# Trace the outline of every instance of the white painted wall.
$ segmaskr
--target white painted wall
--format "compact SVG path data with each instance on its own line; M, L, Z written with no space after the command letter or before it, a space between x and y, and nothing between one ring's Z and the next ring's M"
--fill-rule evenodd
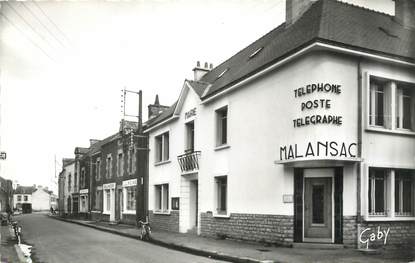
M344 142L348 145L357 142L358 130L358 61L350 57L332 53L314 52L273 71L236 91L232 92L205 105L201 105L199 99L191 88L187 94L179 118L150 132L149 209L154 211L154 184L170 183L170 198L180 196L180 185L184 184L176 157L184 152L185 122L184 113L196 106L195 127L195 150L201 150L200 169L198 174L199 186L199 212L215 211L215 176L228 175L228 213L247 213L293 215L293 203L283 203L283 194L293 194L293 168L274 162L280 159L279 147L297 143L299 150L305 152L307 146L306 141L315 145L318 141L327 141ZM386 134L365 132L363 138L363 160L369 163L386 163L399 166L414 166L415 154L415 137L405 136L391 136ZM344 181L343 212L345 216L356 215L357 197L357 175L358 167L355 162L340 162L344 167ZM229 148L215 151L215 110L228 105L228 140ZM344 123L340 126L324 124L293 128L293 119L313 114L330 114L342 116ZM154 165L154 137L166 131L170 131L170 162L160 165ZM322 83L341 84L341 94L315 93L295 98L293 90L309 84ZM401 69L368 63L361 66L363 71L371 70L388 71L404 79L413 79L415 75L411 72L402 73ZM331 109L323 109L301 110L301 102L322 98L331 100ZM308 164L315 165L334 164L320 161ZM181 210L187 205L186 200L180 200ZM346 158L333 157L332 159L342 161ZM403 159L401 152L409 153ZM352 153L357 154L356 146ZM303 159L314 160L310 157Z
M13 207L16 208L17 208L17 204L30 203L32 203L32 198L31 194L14 194L13 197ZM24 201L24 196L27 196L28 200L26 201ZM21 201L18 201L18 196L21 196Z
M50 203L50 194L43 189L42 188L38 188L35 192L32 193L32 210L34 211L49 210L51 206Z
M71 163L71 164L65 166L64 168L65 170L64 175L65 179L64 188L64 212L66 213L70 213L73 211L68 211L68 198L73 191L74 188L73 187L74 181L75 163ZM69 191L68 187L69 173L72 177L71 188Z

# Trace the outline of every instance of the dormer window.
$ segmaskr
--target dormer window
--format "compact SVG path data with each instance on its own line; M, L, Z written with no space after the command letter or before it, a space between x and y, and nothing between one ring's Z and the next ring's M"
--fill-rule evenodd
M230 68L226 68L225 70L218 75L217 79L221 78L229 69Z
M249 56L249 59L251 59L257 55L257 54L263 50L263 47L261 47L257 49Z

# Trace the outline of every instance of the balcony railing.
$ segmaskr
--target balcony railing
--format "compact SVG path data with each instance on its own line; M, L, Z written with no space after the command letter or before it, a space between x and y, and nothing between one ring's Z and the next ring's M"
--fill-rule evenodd
M200 151L192 151L181 155L177 156L178 160L182 173L193 172L198 171L199 169L199 163L198 163L201 153Z

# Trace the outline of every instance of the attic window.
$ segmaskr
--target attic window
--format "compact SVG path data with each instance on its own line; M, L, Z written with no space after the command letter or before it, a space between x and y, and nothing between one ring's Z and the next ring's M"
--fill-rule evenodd
M249 56L249 59L251 59L256 56L259 52L263 50L263 47L261 47L257 49Z
M230 68L226 68L222 73L220 73L216 79L218 79L222 77L229 69Z

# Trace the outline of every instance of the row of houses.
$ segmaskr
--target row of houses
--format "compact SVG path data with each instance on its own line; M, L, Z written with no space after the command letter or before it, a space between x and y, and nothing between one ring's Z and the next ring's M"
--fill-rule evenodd
M334 0L286 1L286 22L260 38L218 66L196 64L193 80L185 80L177 101L170 107L161 106L157 101L149 107L149 117L141 132L127 132L121 127L119 132L101 141L91 141L90 148L75 148L75 159L67 159L61 175L60 191L66 199L60 199L66 213L73 213L101 220L131 222L136 218L147 218L156 229L210 236L217 236L290 245L303 242L340 244L353 247L364 244L362 237L376 230L389 231L388 244L407 245L415 240L415 51L415 3L409 0L395 0L395 12L393 16ZM387 240L371 240L371 246L384 246Z

